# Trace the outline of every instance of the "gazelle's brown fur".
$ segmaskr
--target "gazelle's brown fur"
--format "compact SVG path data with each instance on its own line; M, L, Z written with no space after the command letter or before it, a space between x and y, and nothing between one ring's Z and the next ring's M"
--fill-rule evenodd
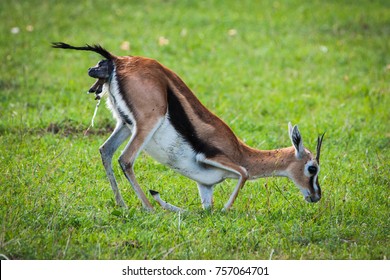
M269 151L256 150L248 146L238 139L226 123L208 110L196 97L181 79L173 72L156 61L149 58L129 56L122 57L113 55L99 46L73 47L63 43L55 43L52 47L93 51L102 55L114 66L105 84L108 89L108 103L117 121L116 128L110 137L100 148L103 163L118 205L126 206L119 191L112 167L112 156L119 146L131 136L130 140L119 158L120 165L144 207L151 210L152 206L137 182L133 169L134 163L140 152L144 150L157 160L197 182L203 207L208 208L212 206L213 186L227 178L235 178L239 180L224 209L229 209L247 180L270 176L288 176L300 189L307 201L316 203L321 197L321 191L318 183L319 159L322 137L318 139L316 159L303 145L302 138L297 127L289 125L289 133L293 146ZM160 205L169 210L180 211L181 209L162 201L157 191L150 192Z

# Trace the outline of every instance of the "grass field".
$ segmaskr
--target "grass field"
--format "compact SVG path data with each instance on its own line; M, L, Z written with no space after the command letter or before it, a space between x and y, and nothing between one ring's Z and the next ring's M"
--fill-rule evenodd
M0 186L0 254L12 259L386 259L390 256L389 176L390 148L390 8L389 1L204 1L82 1L0 1ZM215 211L202 212L196 184L159 164L145 154L141 154L135 168L139 182L144 190L155 189L161 192L165 200L190 210L184 214L168 213L157 207L155 213L146 213L116 163L114 167L124 199L130 207L125 211L116 206L97 149L109 135L114 125L109 111L101 105L90 134L83 135L90 123L96 103L86 92L94 81L85 72L100 59L97 54L50 49L52 41L63 41L76 45L99 43L117 55L139 55L155 58L179 74L207 107L228 123L239 137L254 148L271 149L290 145L287 130L288 121L298 123L306 146L314 151L317 136L326 130L322 153L320 181L324 198L317 204L306 204L294 184L286 179L262 179L248 183L241 192L231 211L224 213L220 211L234 187L235 181L227 181L215 187Z

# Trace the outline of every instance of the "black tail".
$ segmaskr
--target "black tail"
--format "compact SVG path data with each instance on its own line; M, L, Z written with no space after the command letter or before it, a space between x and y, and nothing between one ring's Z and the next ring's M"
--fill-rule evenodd
M105 49L99 45L89 45L87 44L83 47L75 47L65 43L61 42L53 42L52 45L53 48L72 49L77 50L92 51L97 53L101 55L105 58L111 60L114 56L109 52Z

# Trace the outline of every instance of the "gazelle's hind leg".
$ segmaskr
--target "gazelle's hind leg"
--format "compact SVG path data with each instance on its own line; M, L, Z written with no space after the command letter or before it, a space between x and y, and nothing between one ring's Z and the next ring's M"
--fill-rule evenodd
M149 210L153 210L153 207L145 195L138 183L135 176L133 168L134 167L134 163L139 154L147 144L150 140L163 121L163 118L155 119L151 118L142 122L140 121L138 122L134 131L132 137L122 153L119 158L119 163L126 177L130 183L134 190L137 196L141 201L145 209Z
M127 207L124 201L118 188L114 173L112 167L112 159L115 152L122 143L130 136L131 132L129 128L123 123L119 123L116 127L114 131L111 135L106 141L99 149L104 167L112 189L115 197L116 203L121 206L127 208Z
M184 212L185 210L164 201L161 198L159 192L153 190L149 190L149 191L152 196L159 204L163 209L168 210L174 212Z
M213 204L213 186L208 186L198 183L199 194L200 194L203 209L211 209ZM161 199L159 192L153 190L149 190L152 196L158 203L162 208L170 211L177 212L184 212L185 210L176 206L166 202Z

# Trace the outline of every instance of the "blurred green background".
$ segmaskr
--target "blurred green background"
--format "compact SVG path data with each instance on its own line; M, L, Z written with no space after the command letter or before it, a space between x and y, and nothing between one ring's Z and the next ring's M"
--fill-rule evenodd
M387 259L389 254L389 145L390 5L388 1L112 1L13 1L0 2L0 206L0 253L12 259L269 259ZM97 54L51 49L50 42L62 41L75 45L98 43L117 55L140 55L156 59L180 75L204 104L229 124L239 137L253 147L269 149L290 145L287 132L287 121L298 123L306 146L314 151L317 134L326 131L322 155L320 180L324 198L316 205L305 204L296 186L285 179L261 179L247 184L229 213L219 213L236 183L232 179L215 188L215 211L202 212L195 183L175 173L143 154L137 159L136 173L142 188L162 191L163 199L190 210L188 214L167 213L157 207L156 213L145 213L116 163L115 168L122 193L130 209L123 210L115 206L113 195L101 164L98 148L109 135L114 125L110 112L101 106L92 129L86 134L96 103L91 95L85 94L93 82L86 71L100 59Z

